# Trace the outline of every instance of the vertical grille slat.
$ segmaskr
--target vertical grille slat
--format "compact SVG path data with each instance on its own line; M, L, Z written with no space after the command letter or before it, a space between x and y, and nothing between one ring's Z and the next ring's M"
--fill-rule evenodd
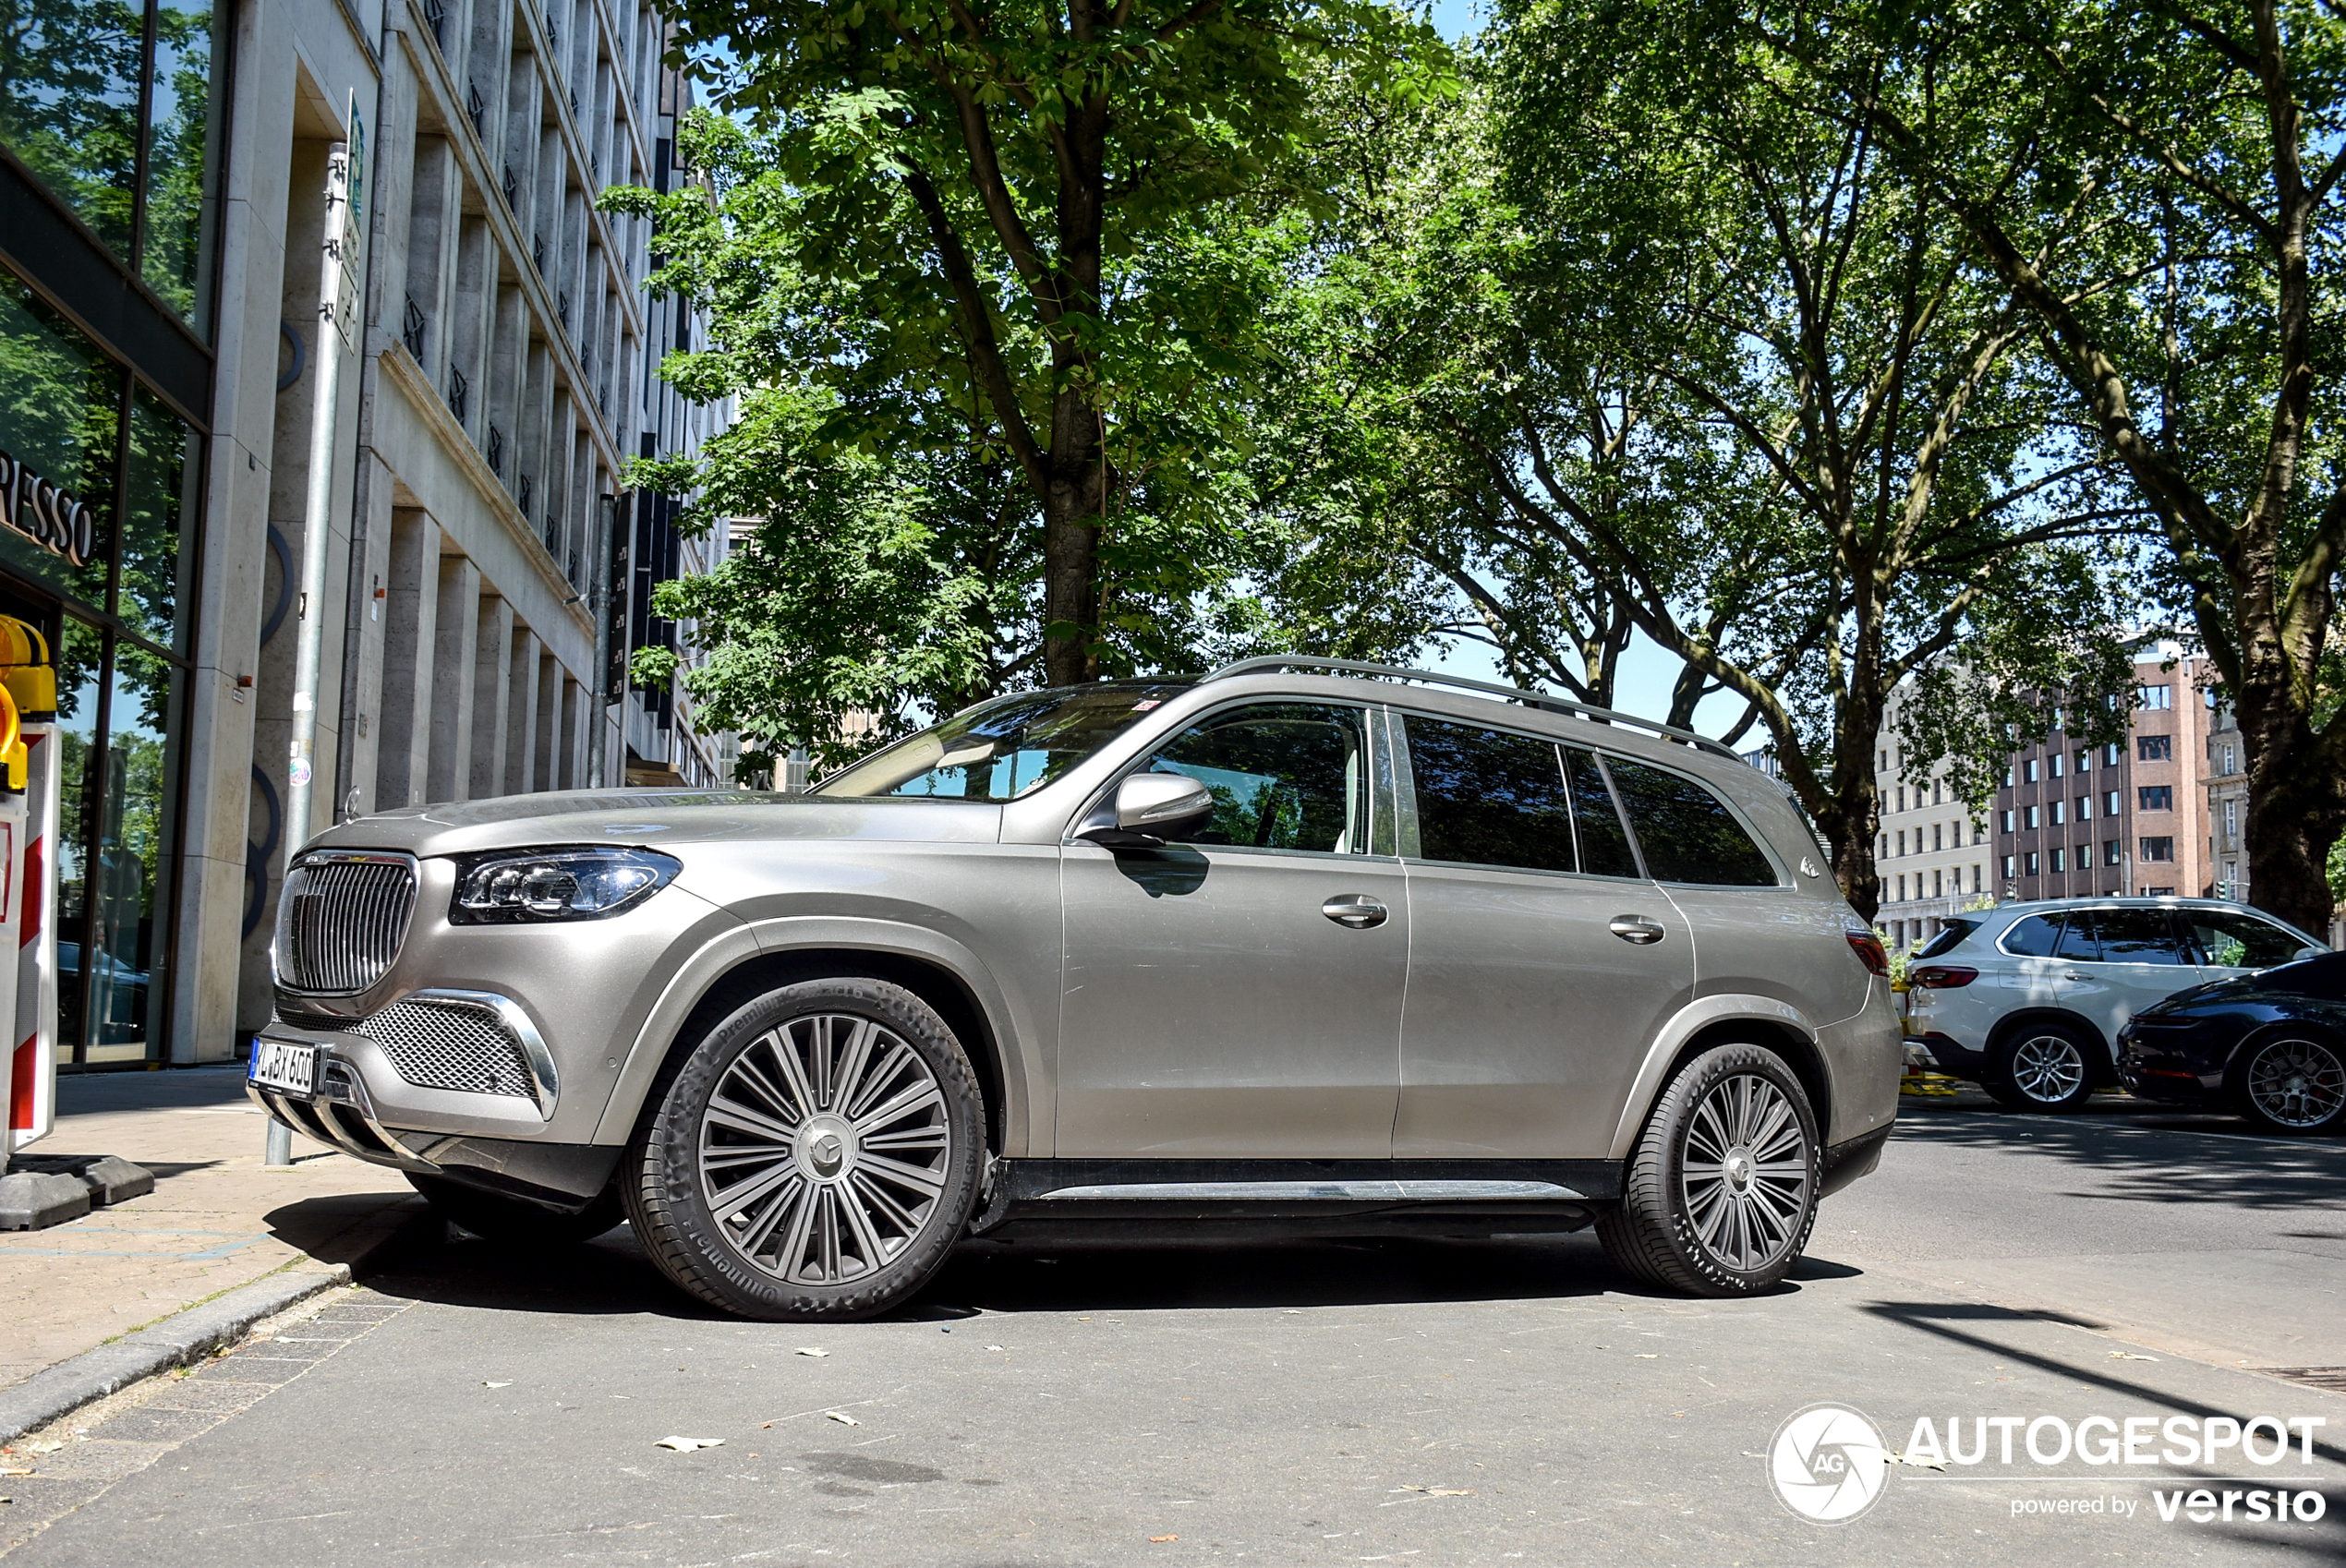
M402 856L331 852L301 862L289 872L283 895L273 954L279 983L288 990L319 995L351 995L363 991L380 980L398 957L416 902L418 883L414 863Z

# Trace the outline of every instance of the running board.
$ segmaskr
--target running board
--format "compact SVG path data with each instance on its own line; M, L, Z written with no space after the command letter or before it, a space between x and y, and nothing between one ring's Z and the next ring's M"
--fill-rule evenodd
M1428 1180L1136 1182L1063 1187L1034 1195L1035 1201L1101 1200L1199 1201L1295 1201L1451 1202L1493 1200L1581 1200L1590 1195L1551 1181Z

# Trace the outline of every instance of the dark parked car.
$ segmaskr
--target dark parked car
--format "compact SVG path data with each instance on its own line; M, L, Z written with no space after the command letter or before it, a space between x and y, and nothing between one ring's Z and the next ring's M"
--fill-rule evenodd
M2304 1133L2346 1128L2346 954L2325 955L2184 990L2139 1012L2121 1034L2118 1070L2130 1092L2164 1103L2229 1104L2268 1131Z

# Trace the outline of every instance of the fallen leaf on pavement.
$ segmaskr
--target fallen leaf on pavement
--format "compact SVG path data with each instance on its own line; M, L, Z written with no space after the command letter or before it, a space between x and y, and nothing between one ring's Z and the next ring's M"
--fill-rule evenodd
M59 1452L65 1445L61 1441L42 1441L30 1443L26 1445L28 1453L39 1454Z
M985 1347L987 1351L998 1352L1003 1351L1005 1347L998 1345L989 1345Z
M2158 1361L2159 1357L2121 1350L2110 1353L2113 1358L2150 1361Z
M1658 1353L1636 1353L1636 1358L1639 1358L1653 1359L1658 1358Z
M490 1389L500 1389L512 1386L510 1380L503 1381L485 1381L483 1386Z
M1946 1468L1943 1463L1919 1460L1897 1452L1891 1452L1886 1455L1891 1462L1913 1467L1924 1468L1935 1471L1942 1471Z
M1178 1541L1179 1538L1178 1533L1149 1537L1151 1543L1162 1543Z
M816 1347L800 1347L795 1351L795 1355L818 1358L828 1357L828 1353L826 1349Z
M852 1427L861 1425L860 1421L853 1417L839 1411L827 1411L823 1413L831 1420Z
M725 1440L714 1438L693 1438L671 1435L658 1441L655 1445L679 1452L688 1452L722 1445Z

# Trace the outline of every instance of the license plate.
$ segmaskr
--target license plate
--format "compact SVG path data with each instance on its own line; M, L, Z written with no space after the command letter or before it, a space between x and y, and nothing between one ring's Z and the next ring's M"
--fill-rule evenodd
M307 1096L314 1093L318 1050L314 1045L263 1039L255 1040L248 1076L249 1081L260 1087Z

